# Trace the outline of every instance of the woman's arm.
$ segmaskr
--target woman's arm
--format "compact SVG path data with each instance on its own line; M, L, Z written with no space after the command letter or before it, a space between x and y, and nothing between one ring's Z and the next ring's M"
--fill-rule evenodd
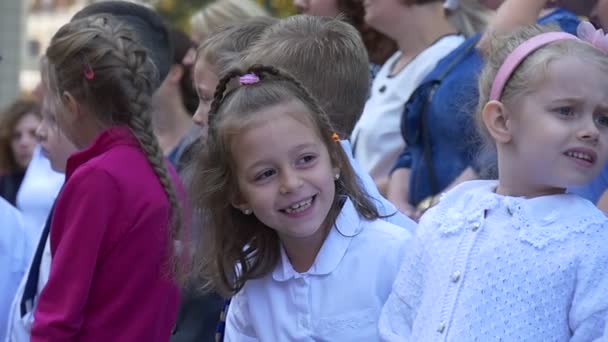
M478 48L483 52L487 48L490 38L493 34L506 32L517 27L529 25L535 23L541 11L546 5L549 0L506 0L498 9L495 16L491 21L488 27L482 36L478 44Z
M411 218L416 218L416 209L408 202L409 190L409 182L411 171L409 168L398 168L390 176L387 189L387 198L403 213Z

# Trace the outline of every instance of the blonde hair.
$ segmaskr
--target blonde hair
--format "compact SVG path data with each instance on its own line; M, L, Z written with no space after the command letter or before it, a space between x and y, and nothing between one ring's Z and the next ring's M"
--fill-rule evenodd
M120 124L127 125L137 139L140 146L157 176L166 194L171 207L171 242L179 236L181 225L181 215L175 190L165 163L165 158L153 133L149 108L150 98L158 81L158 73L145 48L140 45L133 32L120 22L108 15L95 15L73 21L63 26L53 37L46 53L48 60L48 75L49 87L56 95L68 92L81 103L94 112L98 120L107 124ZM91 69L95 75L89 79L85 76L85 71Z
M191 19L191 28L193 35L196 35L199 39L203 40L212 32L221 26L241 21L252 17L265 16L269 16L269 13L262 7L252 0L215 0L193 15Z
M512 103L516 102L520 96L528 94L537 89L547 73L547 69L550 63L565 57L585 58L585 60L596 63L608 72L608 60L606 54L587 43L579 40L561 40L549 44L540 48L529 55L525 59L514 71L510 76L503 89L500 101L507 107ZM517 30L507 35L495 36L490 40L488 52L485 61L485 65L479 78L479 99L476 118L477 126L487 150L496 148L494 142L481 118L482 111L489 100L491 88L497 73L509 54L524 42L537 35L548 32L559 31L558 27L549 26L531 25Z
M447 18L454 27L462 34L467 37L469 37L477 33L484 31L493 15L494 11L489 9L478 0L458 0L456 9L446 9L447 14Z
M377 210L358 180L340 143L333 140L330 120L313 97L301 83L287 73L272 67L257 65L246 70L232 69L219 81L209 115L209 134L206 148L198 162L192 186L196 207L201 209L202 228L201 245L193 265L197 268L196 275L202 282L204 290L215 289L229 295L236 293L242 288L247 280L261 277L269 273L277 264L280 254L280 241L276 231L268 227L253 215L246 215L229 204L239 195L238 182L236 178L231 150L231 140L256 119L265 108L281 104L295 102L303 105L307 110L295 119L308 123L328 150L332 165L340 169L340 177L336 182L336 190L332 205L321 229L328 229L334 225L345 196L351 199L359 215L368 219L375 219L379 217ZM234 79L248 73L255 73L261 80L255 84L228 89Z
M351 25L338 18L334 18L304 15L298 15L283 19L266 30L262 36L243 56L243 64L248 65L259 63L284 69L294 75L313 95L330 118L336 130L345 138L349 136L363 110L369 88L369 62L366 48L358 31Z

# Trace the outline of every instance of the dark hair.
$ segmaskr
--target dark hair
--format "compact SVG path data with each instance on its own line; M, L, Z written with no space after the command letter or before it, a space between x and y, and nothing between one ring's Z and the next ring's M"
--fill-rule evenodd
M365 10L363 5L363 1L359 0L337 0L337 4L338 10L344 14L348 22L352 24L360 33L368 53L370 62L379 65L383 65L389 57L393 55L397 50L397 45L392 39L367 25L364 18L365 14Z
M232 69L218 83L209 115L209 132L207 146L198 162L192 186L196 208L201 208L202 230L200 253L195 260L196 275L203 280L202 289L207 290L216 289L226 294L234 294L242 288L247 280L257 278L269 273L276 265L279 259L279 238L275 230L268 227L253 215L246 215L229 204L240 195L236 177L230 141L256 119L264 108L281 104L296 102L308 110L298 120L302 119L309 124L327 149L333 166L340 169L340 178L335 182L336 190L332 205L321 229L328 229L332 227L341 209L343 198L351 198L359 215L368 219L377 219L379 215L369 196L362 187L340 143L333 140L330 120L313 97L300 82L286 72L267 66L255 65L246 70ZM260 79L259 83L227 89L232 80L247 73L255 73Z
M113 16L118 20L128 25L135 33L139 39L139 42L148 50L150 58L154 63L158 71L159 77L158 81L154 85L154 89L158 88L167 75L172 64L172 49L168 29L163 20L155 11L144 6L129 2L123 1L104 1L91 4L79 11L72 17L72 21L99 14L109 14Z
M110 125L127 125L137 139L142 150L157 176L167 196L171 209L171 242L179 236L181 225L180 207L173 184L168 171L164 156L153 132L149 108L150 98L154 90L153 85L158 79L156 67L148 57L147 49L140 45L136 35L123 23L118 21L109 15L96 15L73 21L63 26L53 37L46 53L48 60L48 77L50 94L57 97L67 91L80 103L94 113L101 122ZM93 78L85 77L86 70L92 70L94 74Z
M7 108L3 111L0 117L0 174L5 173L11 173L21 171L19 166L16 160L11 147L11 143L15 127L20 120L28 114L33 114L40 119L41 117L40 105L34 98L22 97L15 101Z
M179 65L183 70L182 76L180 82L180 87L183 105L191 115L195 113L198 106L198 96L193 85L191 65L185 65L181 62L189 50L195 48L194 44L186 34L176 29L170 29L170 38L173 48L173 65Z

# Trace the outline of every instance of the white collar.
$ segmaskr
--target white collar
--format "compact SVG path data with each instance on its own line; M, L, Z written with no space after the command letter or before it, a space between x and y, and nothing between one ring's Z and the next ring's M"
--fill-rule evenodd
M467 182L444 195L432 216L439 226L439 232L443 235L448 235L456 233L476 222L482 222L485 211L504 207L510 216L513 228L519 230L519 238L537 248L542 248L553 241L564 241L571 233L582 233L592 226L608 224L608 218L589 201L574 194L562 194L543 196L532 198L514 197L499 195L494 192L498 184L498 181L473 181Z
M281 254L279 262L272 272L273 279L277 281L285 281L307 275L326 275L331 273L337 268L344 256L352 240L363 229L362 220L350 199L346 199L334 225L325 240L311 268L302 274L294 270L282 245L280 246Z

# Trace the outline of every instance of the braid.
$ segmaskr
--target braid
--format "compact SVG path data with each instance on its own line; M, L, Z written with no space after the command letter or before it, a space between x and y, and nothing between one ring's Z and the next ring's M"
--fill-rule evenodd
M224 94L226 90L228 84L234 77L242 75L244 73L240 69L236 68L227 72L225 76L222 77L219 81L215 91L213 101L210 107L209 120L211 123L212 117L216 117L213 114L217 113L225 97Z
M94 32L94 37L102 41L97 47L97 59L91 63L97 63L96 68L107 69L103 72L108 74L106 86L117 87L124 96L120 99L111 99L115 106L111 112L111 121L115 123L127 124L138 141L140 146L158 178L168 199L171 208L170 215L170 243L179 238L182 223L180 206L174 186L165 163L165 158L153 131L149 105L151 96L158 77L156 68L149 58L147 50L137 43L132 32L123 25L111 21L110 17L100 16L89 20L87 27ZM91 84L102 82L101 78L93 80ZM87 90L92 99L97 95Z
M147 57L145 50L134 42L130 36L122 34L116 40L120 49L114 50L116 55L123 55L120 59L126 62L125 66L128 71L124 78L127 84L123 87L128 99L128 113L127 124L137 139L149 162L153 168L168 198L171 208L171 241L179 238L181 227L181 212L175 189L165 163L165 158L153 131L151 116L149 111L150 95L152 91L152 81L150 75L155 75L156 70L151 62Z

